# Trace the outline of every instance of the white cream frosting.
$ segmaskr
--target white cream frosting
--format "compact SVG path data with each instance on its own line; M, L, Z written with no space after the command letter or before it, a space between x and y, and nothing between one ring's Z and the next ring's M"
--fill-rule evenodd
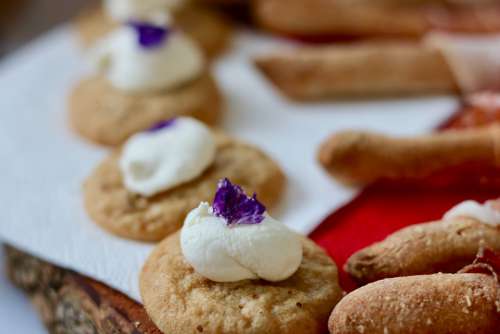
M201 275L211 280L219 282L233 282L248 279L263 279L269 281L279 281L287 279L295 273L301 264L303 253L300 237L283 224L266 214L264 220L258 224L244 224L227 226L225 219L214 215L208 203L201 203L198 208L193 209L186 218L181 233L181 248L186 261Z
M169 16L169 11L176 11L184 5L186 1L184 0L105 0L105 7L109 16L115 21L124 22L131 20L152 20L156 21L159 17L159 15Z
M122 173L125 186L129 191L146 196L151 196L192 180L202 174L215 160L216 144L214 136L210 129L202 123L194 119L185 117L176 118L171 126L151 132L142 132L134 135L124 145L119 164Z
M499 226L500 224L500 211L493 206L493 201L488 201L483 204L481 204L475 201L469 200L461 203L455 206L447 212L444 216L444 220L452 220L458 217L470 217L488 225Z
M108 79L114 87L130 93L138 93L172 89L200 76L205 66L203 54L197 46L190 38L180 31L174 30L170 32L161 45L145 48L139 44L137 33L134 28L128 25L123 25L99 41L91 52L91 59L94 64Z

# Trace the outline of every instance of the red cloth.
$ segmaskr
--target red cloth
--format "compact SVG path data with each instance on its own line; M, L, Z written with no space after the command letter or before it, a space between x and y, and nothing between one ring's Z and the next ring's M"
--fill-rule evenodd
M366 189L350 203L330 215L310 236L317 243L324 248L335 261L339 268L341 284L348 292L357 286L342 269L345 262L354 252L383 239L390 234L408 225L440 219L447 210L462 201L471 199L483 202L483 201L500 197L498 189L483 190L468 188L462 190L452 189L422 189L418 190L414 188L400 189L384 189L373 186ZM462 110L440 127L440 129L451 128L462 128L482 125L500 120L500 114L497 110L492 117L492 111L464 107ZM445 179L450 176L444 175L439 175L439 179ZM428 180L434 182L437 180Z

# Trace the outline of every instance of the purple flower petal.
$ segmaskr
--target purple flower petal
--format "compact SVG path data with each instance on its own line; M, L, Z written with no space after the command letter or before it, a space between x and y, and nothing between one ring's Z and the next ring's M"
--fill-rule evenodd
M154 48L160 46L168 37L171 31L171 30L167 28L162 26L158 26L144 22L132 21L127 24L136 30L138 37L138 42L143 48L148 49Z
M162 121L157 123L145 131L150 132L154 132L159 131L166 128L171 127L175 124L176 120L176 118L170 118L172 119Z
M227 225L240 224L256 224L261 223L264 219L264 214L266 210L265 206L258 201L255 194L251 197L248 197L240 186L234 185L226 178L218 182L218 188L215 195L212 206L215 216L225 218Z

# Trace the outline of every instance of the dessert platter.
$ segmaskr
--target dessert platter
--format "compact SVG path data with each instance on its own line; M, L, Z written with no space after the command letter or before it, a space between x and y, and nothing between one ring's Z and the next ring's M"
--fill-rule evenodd
M0 156L4 162L0 193L0 235L8 280L26 294L50 333L277 333L359 334L416 333L494 334L500 332L500 110L500 63L495 55L500 54L500 22L493 14L500 9L495 2L412 1L407 4L389 0L357 1L355 5L320 1L164 1L107 0L21 49L0 64L0 82L5 112L0 114Z

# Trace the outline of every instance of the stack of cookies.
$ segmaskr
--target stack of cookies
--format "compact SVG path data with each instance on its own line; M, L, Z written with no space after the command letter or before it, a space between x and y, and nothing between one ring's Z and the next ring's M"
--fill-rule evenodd
M228 25L220 16L202 5L172 0L160 1L108 0L103 7L88 12L78 19L76 27L95 70L94 74L76 85L69 98L69 124L83 139L110 148L109 156L99 164L83 183L83 203L89 217L99 226L116 236L142 242L158 243L144 266L140 279L140 288L144 305L139 305L121 294L91 279L57 268L14 249L8 249L9 275L16 284L29 291L42 313L44 321L52 332L208 333L290 333L326 332L329 313L344 294L339 286L337 267L324 251L307 238L298 235L268 213L283 197L286 181L285 174L277 163L259 148L226 134L216 127L223 115L223 97L211 73L211 61L228 42Z

